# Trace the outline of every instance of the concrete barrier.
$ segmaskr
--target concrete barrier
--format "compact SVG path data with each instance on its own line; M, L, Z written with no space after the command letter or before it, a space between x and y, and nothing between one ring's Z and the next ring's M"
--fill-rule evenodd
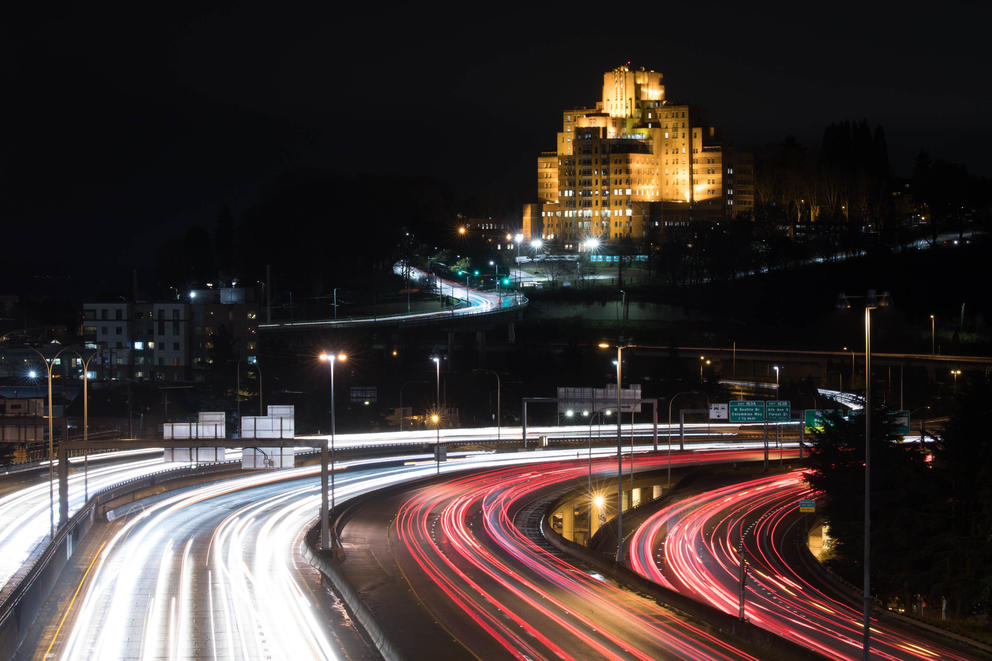
M392 643L386 633L373 615L364 604L360 597L351 584L338 570L332 553L318 550L320 530L318 525L308 530L303 547L303 556L329 580L371 640L373 644L386 661L400 661L405 658Z
M11 659L23 641L25 635L52 591L62 570L72 557L75 550L85 539L97 517L102 515L108 502L131 496L133 500L138 491L174 480L214 474L229 471L240 466L240 462L230 462L225 464L211 464L203 466L177 468L121 482L97 493L61 528L24 576L0 604L0 659Z
M564 538L551 528L549 517L563 498L560 494L547 497L543 506L537 508L541 513L541 531L545 539L560 552L581 562L612 578L620 585L639 593L647 595L663 606L674 609L693 621L710 627L713 632L751 646L753 650L761 652L760 658L770 660L828 659L807 648L787 640L748 622L742 622L737 618L720 610L650 581L601 553L595 552ZM569 486L568 492L576 491Z

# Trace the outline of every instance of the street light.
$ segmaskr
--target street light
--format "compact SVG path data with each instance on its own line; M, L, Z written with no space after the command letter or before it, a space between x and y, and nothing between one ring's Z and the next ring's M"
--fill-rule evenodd
M958 376L962 373L960 369L955 369L950 371L954 378L954 392L956 392L956 386L958 378Z
M622 416L621 397L622 375L622 352L625 347L617 343L616 371L617 381L617 423L616 430L617 446L618 484L617 488L618 498L617 527L617 543L616 560L619 564L622 560L622 485L622 441L621 430ZM607 349L611 346L605 342L600 342L597 346L602 349Z
M870 593L870 520L871 454L870 450L871 436L871 411L871 310L880 307L885 307L889 305L887 292L878 297L875 290L869 290L864 298L865 352L865 462L864 511L864 551L863 574L863 659L869 661L871 636L870 623L871 598ZM841 294L838 301L838 308L851 308L847 295ZM852 350L852 369L853 365L853 348Z
M692 394L694 391L683 391L673 395L669 401L668 414L668 487L670 490L671 484L671 460L672 416L672 406L676 398L681 395Z
M930 314L931 326L931 354L934 355L935 353L935 315Z
M54 455L53 440L54 436L53 423L52 383L54 362L62 353L66 351L67 347L62 348L50 358L47 357L34 347L28 347L41 358L45 366L47 374L48 398L49 455L50 501L50 538L54 538ZM60 510L60 523L68 519L68 513Z
M330 504L330 509L334 508L335 495L334 474L335 452L335 433L336 429L334 385L334 367L336 362L343 362L347 361L347 355L342 352L332 353L325 352L319 355L320 360L328 362L330 369L330 417L331 425L330 490L331 497ZM329 531L322 529L322 545L324 549L330 548L336 545L336 536ZM326 500L322 500L322 521L326 521L328 516ZM327 476L322 472L321 486L325 493L327 489Z
M436 429L436 448L435 450L437 466L437 473L439 476L440 468L439 435L441 406L440 393L440 356L434 356L430 359L435 363L436 369L436 412L432 415L431 420L435 423Z
M496 413L497 429L497 442L500 438L501 420L501 382L499 374L496 371L487 369L476 369L475 372L492 374L496 377L497 387L497 409Z
M88 440L88 368L91 360L100 353L97 349L89 357L85 358L77 352L75 352L79 358L83 366L83 393L84 413L83 430L84 452L84 502L88 501L88 450L85 446Z
M516 245L516 261L515 263L517 271L516 279L519 283L519 272L520 246L525 236L521 233L516 233L514 236L514 241Z
M704 365L708 366L711 365L712 361L707 359L702 355L699 356L700 366L700 370L699 374L700 374L699 378L701 383L703 380L703 371Z
M440 449L439 438L440 416L437 412L431 415L431 421L436 425L436 443L435 450L437 473L439 476L440 468Z
M779 394L780 382L780 366L775 365L771 367L775 370L776 378L776 401L780 398Z

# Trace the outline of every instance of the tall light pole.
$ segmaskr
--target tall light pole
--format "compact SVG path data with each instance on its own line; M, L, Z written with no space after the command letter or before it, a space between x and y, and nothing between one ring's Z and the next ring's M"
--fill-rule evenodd
M336 362L343 362L347 360L347 355L342 352L325 352L320 355L320 359L328 363L330 370L330 417L331 425L330 490L330 509L334 508L335 497L334 492L335 435L336 429L334 383L334 367ZM331 531L325 531L322 536L326 535L330 539L322 539L323 548L333 548L336 544L336 535ZM328 514L326 500L322 500L322 520L327 520ZM322 471L322 488L326 494L327 486L327 477Z
M865 450L865 501L864 518L865 538L864 542L863 607L863 655L864 661L870 661L870 612L871 608L870 585L870 449L871 437L870 433L871 399L870 395L871 385L870 357L871 347L870 311L874 307L866 304L865 309Z
M516 233L514 236L514 241L516 245L516 260L515 264L517 272L517 276L516 279L519 285L519 270L520 246L525 236L521 233Z
M438 476L440 472L440 448L439 433L441 417L440 382L440 356L433 356L431 360L435 363L436 369L436 405L435 412L431 418L436 427L436 445L435 449L437 472Z
M440 416L437 412L431 415L431 421L435 424L436 430L436 443L435 447L436 465L436 474L440 475L440 445L439 438Z
M54 361L68 348L62 348L50 358L46 357L42 352L33 347L29 347L41 358L45 366L47 374L48 410L49 444L49 467L50 489L50 538L54 537L55 524L54 519L54 457L53 440L54 436L53 423L52 381L53 377ZM60 521L68 519L68 512L60 512Z
M83 384L84 410L83 435L84 447L88 441L88 369L90 362L95 356L99 354L99 350L95 350L89 357L85 358L80 354L76 352L83 366ZM88 448L84 448L84 502L88 501Z
M930 314L931 326L931 354L934 355L935 353L935 315Z
M621 398L622 376L622 352L625 347L618 343L616 347L617 351L616 367L617 415L616 435L617 445L617 464L618 468L617 483L617 543L616 560L619 564L622 560L622 513L623 509L622 494L622 438L621 431L622 415ZM602 349L607 349L611 346L604 341L597 345Z
M780 384L780 366L776 365L772 366L775 372L776 376L776 401L780 398L779 392Z
M865 336L865 468L864 523L863 604L863 659L869 661L871 636L870 627L871 599L870 590L870 514L871 466L870 462L871 422L871 309L888 306L887 292L877 297L875 290L869 290L865 297L864 314ZM841 294L838 301L838 308L851 308L847 295ZM853 366L853 348L852 350L852 368Z
M496 371L487 369L477 369L475 372L492 374L496 377L497 385L497 409L496 413L497 429L497 440L500 440L501 420L501 382L499 374Z
M670 398L668 410L668 476L667 478L668 486L669 490L671 486L671 454L672 422L672 406L676 398L681 395L692 394L693 391L683 391L677 393Z

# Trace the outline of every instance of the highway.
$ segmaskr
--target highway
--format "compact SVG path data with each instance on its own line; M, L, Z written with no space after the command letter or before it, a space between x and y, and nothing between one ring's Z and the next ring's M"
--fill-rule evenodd
M590 574L545 549L517 515L524 515L527 505L541 489L587 476L587 462L570 460L489 470L395 492L375 504L354 513L341 533L347 559L351 550L358 554L356 573L365 565L383 568L389 579L376 578L377 584L358 588L402 648L425 640L421 655L436 658L631 658L756 659L755 652L727 642L727 637L703 623L690 621L653 601L618 587L597 574ZM726 450L703 453L678 453L672 460L677 465L757 460L761 454L754 450ZM609 480L603 491L608 497L616 467L615 458L594 461L594 476ZM638 471L663 468L664 455L636 456L635 467Z
M0 593L10 580L39 548L48 543L50 531L50 493L46 461L38 466L46 470L27 473L6 475L2 483L3 494L0 500ZM82 468L83 459L79 457L70 458L72 469L69 479L69 517L84 505L84 478L90 495L117 483L170 468L189 466L180 462L165 464L160 451L139 450L93 455L89 460L89 469L85 478ZM58 525L59 491L57 478L54 485L55 524Z
M464 306L448 308L428 312L410 313L363 317L266 323L257 325L260 331L317 328L346 328L372 326L377 325L445 320L454 317L463 317L497 313L526 305L527 299L514 292L495 293L478 290L451 280L435 277L431 279L433 292L445 296L466 302ZM426 279L430 276L421 269L409 267L409 277L412 282L419 282ZM405 267L399 262L394 265L393 270L397 275L404 276Z
M709 603L727 613L736 615L739 611L739 579L740 561L737 550L743 538L748 567L746 615L750 622L834 659L862 659L862 614L860 601L848 601L837 591L808 576L797 559L798 551L791 542L804 518L798 511L798 499L818 497L805 483L799 470L779 475L770 475L705 491L666 506L649 516L630 538L626 553L629 565L640 574L660 584ZM926 639L917 633L876 621L872 627L872 659L962 659L969 658Z
M280 471L268 471L220 481L146 500L114 514L122 516L104 527L104 535L87 543L94 551L79 580L56 589L35 628L34 639L24 643L25 658L197 658L302 659L367 658L370 654L339 603L320 581L300 551L302 536L320 509L318 465ZM338 502L381 487L435 474L436 466L425 454L403 458L339 462L336 495ZM456 455L442 466L443 472L535 461L559 461L573 452Z

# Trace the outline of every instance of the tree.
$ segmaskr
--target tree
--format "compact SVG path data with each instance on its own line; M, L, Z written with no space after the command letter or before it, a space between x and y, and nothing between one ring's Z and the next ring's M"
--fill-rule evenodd
M882 409L872 413L872 590L886 602L896 597L908 605L917 594L936 604L945 596L953 616L987 614L992 590L992 443L986 433L992 418L988 403L992 390L987 384L969 391L957 401L943 435L924 450L917 444L900 443ZM838 416L829 417L825 430L814 435L807 478L812 487L828 495L823 510L836 541L830 566L856 583L862 570L863 544L864 417L857 415L845 420Z

